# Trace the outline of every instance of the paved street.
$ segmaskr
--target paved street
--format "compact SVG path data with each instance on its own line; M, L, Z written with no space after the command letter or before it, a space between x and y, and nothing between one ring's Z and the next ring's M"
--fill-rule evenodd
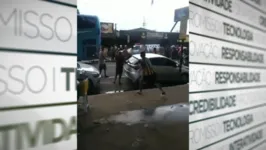
M109 99L105 98L110 96L105 95L97 96L103 98L101 99L93 100L92 107L87 115L80 116L79 121L80 125L78 139L78 143L79 149L90 150L133 150L157 150L188 149L187 141L188 143L188 109L187 98L188 86L184 88L175 87L166 91L170 93L166 102L161 103L158 96L153 96L156 90L153 91L149 90L144 101L144 96L133 96L132 92L127 94L127 99L133 99L129 102L123 102L128 100L117 99L113 97ZM179 97L177 100L175 93L178 93ZM138 100L141 103L137 103Z
M119 85L118 82L118 78L116 84L113 83L115 74L115 62L107 62L107 75L110 77L106 78L102 77L102 78L100 84L100 93L107 93L122 92L130 90L133 90L132 86L128 82L125 77L126 76L122 76L122 81L121 79L122 85ZM94 64L95 67L98 68L98 64ZM102 76L104 75L103 71L102 73Z

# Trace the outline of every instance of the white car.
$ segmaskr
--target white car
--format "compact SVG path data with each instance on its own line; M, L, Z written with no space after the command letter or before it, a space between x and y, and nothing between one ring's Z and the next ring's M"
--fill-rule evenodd
M77 79L79 80L83 80L87 78L88 78L89 82L89 85L88 94L98 93L100 89L100 82L101 76L98 69L91 65L80 62L78 62L77 65L77 69L78 75Z
M188 69L190 69L186 66L182 65L182 69L180 73L179 68L179 63L164 56L158 54L150 53L146 53L146 58L148 58L151 62L153 68L156 73L157 77L157 82L162 83L178 83L176 84L183 83L188 83ZM137 86L140 75L140 74L139 70L135 69L138 61L141 59L140 54L136 54L131 57L128 60L124 66L124 68L125 76L131 80Z

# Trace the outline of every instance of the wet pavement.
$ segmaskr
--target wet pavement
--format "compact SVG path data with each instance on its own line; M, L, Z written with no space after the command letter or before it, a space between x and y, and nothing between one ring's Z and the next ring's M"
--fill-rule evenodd
M111 116L97 120L91 120L91 126L85 130L81 131L81 134L78 135L78 145L80 150L180 150L184 150L188 149L188 104L175 104L177 105L166 106L162 106L155 109L146 109L123 112L119 114Z

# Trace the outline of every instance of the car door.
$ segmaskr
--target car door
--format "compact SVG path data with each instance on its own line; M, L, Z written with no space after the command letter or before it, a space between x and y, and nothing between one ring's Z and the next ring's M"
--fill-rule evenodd
M82 76L82 72L81 67L79 63L77 63L76 77L78 81L79 80L80 80Z
M157 81L161 83L167 82L167 80L168 80L166 76L167 76L167 71L168 73L169 68L165 67L166 61L166 59L162 58L150 58L151 63L153 66L153 68L156 73L157 77Z
M179 67L178 69L177 64L176 62L171 60L167 58L164 59L166 59L165 62L165 70L167 70L167 76L166 74L167 80L167 82L172 83L176 83L180 81L181 79L181 73L179 71Z

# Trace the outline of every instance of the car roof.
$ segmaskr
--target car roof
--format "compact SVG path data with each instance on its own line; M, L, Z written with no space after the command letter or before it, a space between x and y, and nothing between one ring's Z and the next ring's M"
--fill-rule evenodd
M89 64L79 61L76 63L83 67L86 66L94 66Z
M146 58L150 59L151 58L168 58L162 55L151 53L146 53ZM142 59L141 58L140 54L136 54L132 55L132 56L138 59Z
M94 15L87 15L83 14L79 14L76 16L85 17L86 17L98 19L98 17Z

